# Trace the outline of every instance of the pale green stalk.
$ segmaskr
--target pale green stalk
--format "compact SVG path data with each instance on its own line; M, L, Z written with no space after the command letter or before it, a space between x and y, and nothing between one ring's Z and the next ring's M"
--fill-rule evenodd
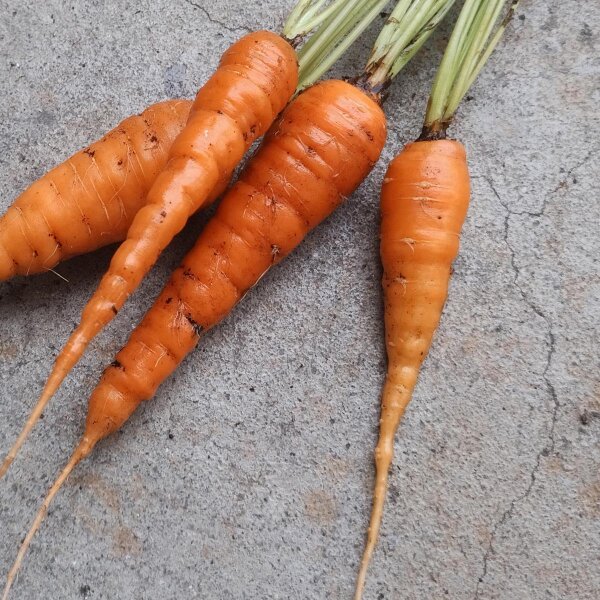
M366 0L346 0L342 10L330 15L322 24L319 30L313 34L309 40L302 47L298 52L299 61L301 74L299 79L303 79L303 73L310 69L311 65L320 61L323 57L329 46L329 41L337 32L342 30L347 21L351 18L351 13L355 11L360 11L366 3Z
M511 20L519 4L520 0L513 0L511 5L499 28L497 30L491 39L488 45L481 54L478 61L472 71L471 77L466 84L466 89L468 90L484 66L487 60L494 50L499 42L504 32Z
M390 0L344 0L340 3L336 2L336 11L331 11L321 23L319 29L313 33L307 43L298 51L299 67L299 91L314 82L333 65L348 48L364 31L387 5Z
M308 34L309 32L320 24L319 17L320 15L322 20L324 11L320 11L327 2L327 0L299 0L294 7L287 18L282 31L283 36L290 41Z
M454 65L455 68L462 63L468 50L468 45L464 43L466 38L469 34L469 28L464 26L457 39L457 44L460 49L459 55L456 57L456 61ZM475 28L478 24L484 13L478 10L478 2L471 2L470 12L466 16L466 24L472 21Z
M295 37L293 31L302 15L307 11L311 4L311 0L299 0L289 14L282 30L283 35L289 40L293 39Z
M319 42L316 38L320 34L321 30L315 34L315 44L309 48L308 44L299 51L299 90L309 86L322 76L346 51L375 19L385 7L389 0L363 0L354 3L350 0L346 0L348 6L346 11L336 19L331 21L327 29L323 24L323 40L335 39L336 45L330 44L323 49L318 48Z
M445 112L442 119L446 120L449 114L454 114L450 107L454 106L457 107L467 90L466 83L471 77L472 70L483 50L504 4L504 0L489 0L479 7L477 18L475 19L473 28L474 34L471 42L465 45L466 47L463 60L451 92L447 100Z
M348 0L335 0L325 9L320 11L322 2L319 6L315 5L310 11L307 11L305 26L307 32L311 31L321 25L330 16L340 10L338 9Z
M382 31L377 39L366 69L368 83L374 89L380 89L393 79L425 42L456 0L399 0Z
M410 6L412 0L399 0L386 21L378 37L373 49L369 60L369 64L378 62L389 50L393 42L396 29L394 23L401 20Z
M428 22L427 29L423 35L416 36L416 38L408 44L404 50L400 53L394 62L389 76L393 79L420 49L427 40L433 31L443 19L453 4L440 0L440 4L445 5L439 10L437 6L432 9L427 17Z
M299 64L299 90L311 84L332 66L348 48L364 31L387 5L390 0L299 0L290 13L283 29L283 35L295 48L306 36L310 37L297 52Z
M449 95L453 82L452 74L456 71L464 41L469 24L476 14L477 7L481 0L465 0L464 4L453 30L434 80L426 117L426 124L441 122L445 107L445 100Z
M423 138L443 136L446 128L453 117L459 105L501 38L520 0L466 0L453 31L434 81L427 110L423 134ZM496 26L501 13L510 1L510 5L503 20Z

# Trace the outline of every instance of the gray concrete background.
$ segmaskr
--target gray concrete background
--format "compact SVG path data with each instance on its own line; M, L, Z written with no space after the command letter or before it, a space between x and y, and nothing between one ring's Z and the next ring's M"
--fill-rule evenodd
M600 598L600 429L599 334L600 269L598 263L600 120L599 12L594 2L524 0L521 13L461 109L452 131L468 148L473 179L472 203L442 324L399 433L382 535L368 581L365 599L536 599L582 600ZM387 161L419 131L429 86L448 32L447 24L393 86L387 105L391 130L382 160L360 190L284 263L271 272L130 422L80 466L57 499L32 547L12 595L16 599L201 598L222 599L350 598L370 507L379 395L384 371L378 253L378 191ZM89 1L30 3L0 0L0 209L5 209L19 191L51 167L145 105L172 95L191 96L213 69L221 52L240 34L259 27L278 28L292 0L139 2ZM0 488L0 574L3 579L36 506L81 432L87 398L103 365L111 360L196 235L205 217L196 217L108 330L100 336L58 395ZM0 284L0 450L4 453L18 432L52 363L108 262L110 249L59 266L68 284L51 274ZM373 32L344 61L337 72L353 74L366 57Z

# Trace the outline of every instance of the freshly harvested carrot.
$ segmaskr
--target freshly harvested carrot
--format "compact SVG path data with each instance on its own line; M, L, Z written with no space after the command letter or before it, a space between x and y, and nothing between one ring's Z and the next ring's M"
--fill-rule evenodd
M391 163L386 173L381 195L381 257L383 268L384 317L386 349L388 361L387 374L382 394L379 439L375 452L376 478L374 490L374 503L363 565L355 599L360 599L366 575L366 566L370 560L380 529L389 470L392 461L394 436L401 418L412 396L420 367L428 352L446 300L452 264L457 255L461 228L466 215L470 192L465 150L460 142L448 140L418 141L408 145Z
M115 242L123 240L135 215L146 202L146 196L152 184L167 162L169 148L186 123L191 105L190 100L170 100L152 105L139 115L129 117L98 141L93 143L50 171L24 191L0 219L0 282L16 275L28 275L52 270L59 262L79 254L86 253Z
M5 599L32 537L44 518L50 502L76 464L89 453L98 441L120 428L142 401L151 398L159 386L197 344L202 334L222 320L268 270L286 256L359 185L378 158L385 140L385 116L375 100L349 83L334 80L312 86L289 105L238 181L225 196L216 213L152 307L113 362L105 371L98 386L91 396L85 430L82 439L65 469L51 489L19 551L17 559L9 574L4 594Z
M114 255L107 273L84 310L79 324L56 359L53 368L40 397L25 425L0 467L0 478L4 475L49 401L90 342L115 315L166 246L194 211L217 197L226 186L233 170L253 141L263 134L294 92L298 79L298 57L287 39L296 40L301 33L316 30L309 40L299 54L302 71L316 77L329 67L375 18L388 0L335 0L320 14L324 0L300 0L288 19L284 29L286 39L265 30L244 36L226 51L216 72L200 90L193 104L187 124L172 146L166 167L153 184L144 207L135 217L125 240Z
M380 250L383 269L383 282L385 339L388 362L387 373L382 393L379 439L375 451L376 474L372 509L366 547L362 560L356 587L355 600L360 600L381 524L389 471L392 462L395 432L413 394L420 368L429 350L446 301L453 262L457 256L461 229L467 213L470 195L470 184L465 149L459 141L446 139L446 130L462 98L498 41L516 7L514 1L493 38L486 44L506 0L467 0L460 14L433 87L422 135L416 142L409 144L390 163L384 179L381 195L381 239Z
M354 84L333 80L312 86L291 102L266 136L258 152L247 165L239 180L227 193L216 213L159 297L113 362L104 372L90 399L85 431L79 444L41 506L10 570L3 596L5 600L29 545L45 516L50 503L73 469L93 448L97 442L120 428L142 402L152 397L159 386L197 344L203 334L222 320L267 271L291 252L313 228L326 218L364 179L380 155L385 140L386 128L385 117L380 107L381 90L400 69L397 59L407 62L439 22L454 0L448 0L443 8L438 0L421 0L418 5L439 8L397 21L398 28L418 24L412 35L385 54L388 66L387 76L373 84L368 77L359 77ZM381 10L376 2L365 0L371 18ZM318 66L302 72L302 80L309 82Z
M158 299L104 374L90 401L85 437L92 443L121 427L141 401L151 398L159 386L196 345L203 333L221 321L270 268L288 255L308 233L334 211L365 177L378 159L385 140L385 117L376 100L344 81L331 80L311 87L289 106L241 177L224 199L195 245L176 270Z

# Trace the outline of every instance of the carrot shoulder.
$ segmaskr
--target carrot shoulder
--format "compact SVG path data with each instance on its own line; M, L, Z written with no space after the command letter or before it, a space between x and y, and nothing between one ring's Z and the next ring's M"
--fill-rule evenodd
M0 281L19 275L27 275L47 271L66 259L124 239L135 215L146 202L147 193L158 174L166 164L169 150L174 140L184 127L192 104L190 100L170 100L152 105L142 113L128 118L103 137L50 171L24 191L0 219Z

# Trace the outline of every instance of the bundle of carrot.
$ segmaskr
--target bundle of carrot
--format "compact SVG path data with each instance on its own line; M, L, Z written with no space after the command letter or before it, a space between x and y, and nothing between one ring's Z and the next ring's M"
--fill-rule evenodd
M408 145L391 162L386 173L381 194L381 258L383 266L383 281L385 336L388 364L381 402L380 433L375 452L376 475L372 510L366 545L356 585L355 600L361 599L369 563L375 547L381 523L396 430L413 393L420 368L428 352L446 300L452 264L458 253L459 237L469 203L470 187L465 148L459 141L447 138L447 130L459 105L500 39L518 4L518 0L465 0L437 73L430 96L422 132L417 141Z
M11 207L0 223L0 274L40 271L59 259L94 249L121 238L126 230L126 240L117 250L99 286L84 310L80 322L56 359L51 373L27 422L0 467L0 478L4 475L51 398L92 340L114 317L166 247L194 212L216 199L223 192L235 168L252 143L265 132L295 92L300 71L306 84L308 75L316 79L329 68L375 18L389 0L335 0L325 7L326 0L300 0L286 21L282 36L266 31L248 34L232 45L222 57L218 69L198 92L194 102L173 101L153 106L140 116L128 119L107 136L59 166L29 188ZM298 53L293 49L305 40Z
M127 343L104 373L90 400L85 429L77 447L43 502L10 570L3 596L5 600L29 545L47 512L49 505L76 465L89 454L99 441L119 429L142 402L151 398L161 383L174 371L185 356L195 348L203 334L222 320L269 269L290 253L308 233L328 216L355 190L379 158L386 136L385 116L380 106L384 89L419 49L453 4L454 0L400 0L374 52L378 59L352 82L331 80L312 85L291 102L266 135L261 146L233 187L226 193L217 211ZM306 68L300 68L300 86L310 85L324 68L323 64L343 52L343 43L332 52L323 50L323 42L358 13L354 10L344 12L316 32L300 54ZM382 4L370 3L371 11L362 13L362 19L372 19L381 9Z

